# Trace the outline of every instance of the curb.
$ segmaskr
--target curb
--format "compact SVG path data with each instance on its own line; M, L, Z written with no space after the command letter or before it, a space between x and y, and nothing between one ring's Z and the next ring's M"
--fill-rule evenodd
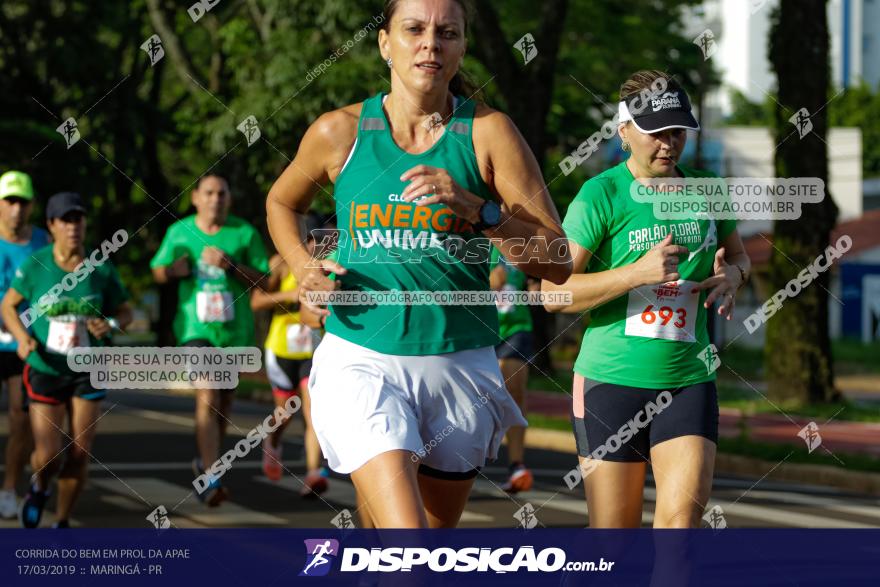
M880 496L880 474L868 472L842 470L834 466L786 463L779 464L759 459L727 453L717 453L714 472L730 475L748 476L790 482L834 488L851 492L876 496ZM527 448L551 450L576 454L576 447L573 434L561 431L528 427L526 431L525 443Z

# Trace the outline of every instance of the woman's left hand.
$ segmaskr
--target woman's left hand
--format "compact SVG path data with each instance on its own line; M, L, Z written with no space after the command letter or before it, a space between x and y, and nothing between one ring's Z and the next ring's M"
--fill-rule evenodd
M711 289L704 303L705 308L709 309L716 299L722 299L721 304L718 309L719 314L731 321L737 291L742 282L740 271L735 267L727 263L725 259L725 249L722 247L717 250L714 260L713 275L696 286L695 291Z
M479 209L486 200L461 188L453 179L446 170L425 165L419 165L409 170L401 176L401 181L411 181L401 195L402 200L413 203L417 206L424 206L437 203L442 203L449 207L456 216L463 218L473 223L479 221Z
M89 318L86 322L87 330L97 339L101 339L111 332L111 328L108 322L102 318Z

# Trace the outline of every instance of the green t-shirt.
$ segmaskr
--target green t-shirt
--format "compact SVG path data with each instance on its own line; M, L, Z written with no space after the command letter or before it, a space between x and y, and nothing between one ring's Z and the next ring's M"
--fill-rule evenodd
M532 320L529 306L522 304L514 304L502 303L497 305L499 325L499 335L502 340L506 340L515 333L522 332L532 332ZM506 282L501 290L510 292L521 291L527 291L527 275L506 261L498 249L493 247L490 262L490 270L494 270L498 265L502 266L506 273Z
M179 345L197 339L203 339L218 347L255 345L254 325L248 292L250 288L237 278L217 267L204 264L200 261L203 249L210 246L218 248L231 258L235 264L244 265L265 273L269 271L268 257L260 235L252 225L237 217L230 215L222 228L216 234L205 234L195 223L195 215L191 215L171 225L150 264L151 268L169 265L182 256L189 256L191 275L178 281L179 307L172 326Z
M635 289L590 311L590 323L586 330L574 369L579 374L600 382L643 388L660 389L714 380L714 373L699 356L708 347L707 312L702 305L708 292L692 293L693 284L712 276L716 248L735 230L735 220L660 220L655 217L652 204L636 202L630 195L630 186L634 179L624 161L585 183L568 208L563 224L567 237L593 253L586 272L598 272L618 268L635 262L672 231L675 243L687 247L691 254L680 258L679 273L687 283L676 286L658 284ZM686 177L715 177L711 173L680 166L679 171Z
M94 347L106 345L107 338L98 340L89 333L85 325L87 318L112 318L121 304L129 298L114 266L108 261L94 266L94 270L86 275L83 266L69 273L55 263L52 244L36 251L17 270L10 286L24 297L30 307L27 311L35 318L32 323L32 333L38 344L37 349L28 356L27 363L33 370L52 375L69 375L73 373L67 366L67 352L74 347L90 346ZM66 287L76 283L68 292L62 290L56 299L42 298L54 285L61 284Z

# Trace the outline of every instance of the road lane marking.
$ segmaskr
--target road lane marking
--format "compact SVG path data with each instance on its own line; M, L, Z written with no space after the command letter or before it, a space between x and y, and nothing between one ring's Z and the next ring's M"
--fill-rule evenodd
M497 487L491 482L485 479L476 479L472 493L487 497L508 499L516 504L529 503L536 508L536 514L540 519L540 509L550 509L570 513L579 514L586 525L588 514L586 500L582 498L573 498L568 496L567 492L554 492L539 490L532 490L525 492L520 492L512 496ZM650 526L653 522L653 513L649 511L643 511L642 523Z
M335 478L330 478L327 492L320 495L326 501L342 505L348 508L357 508L356 491L353 485L347 480ZM257 482L299 493L303 483L288 475L276 483L263 476L256 476L252 479ZM460 518L460 522L490 522L494 520L492 516L476 512L465 510Z
M217 508L211 509L198 501L192 487L184 487L151 477L133 477L124 479L128 485L153 505L165 505L172 519L176 516L183 516L202 524L213 527L235 525L287 525L287 521L280 517L249 509L228 501ZM117 479L92 479L91 483L99 487L127 497L131 495L131 491ZM179 503L174 512L170 509ZM193 495L185 499L191 491ZM145 511L144 516L150 513Z

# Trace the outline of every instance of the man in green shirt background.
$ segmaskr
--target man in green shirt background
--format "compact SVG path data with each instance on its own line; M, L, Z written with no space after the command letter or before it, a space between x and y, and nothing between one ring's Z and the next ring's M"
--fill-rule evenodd
M249 292L254 286L263 289L267 282L269 270L268 256L259 233L252 225L240 218L229 214L232 198L227 180L217 174L201 177L192 193L192 203L197 212L171 225L150 264L154 277L160 285L177 280L179 300L173 328L178 345L200 347L256 346ZM196 393L196 436L198 456L193 462L194 473L199 477L217 459L231 408L233 390L199 389ZM211 506L217 506L229 496L217 478L199 498Z

